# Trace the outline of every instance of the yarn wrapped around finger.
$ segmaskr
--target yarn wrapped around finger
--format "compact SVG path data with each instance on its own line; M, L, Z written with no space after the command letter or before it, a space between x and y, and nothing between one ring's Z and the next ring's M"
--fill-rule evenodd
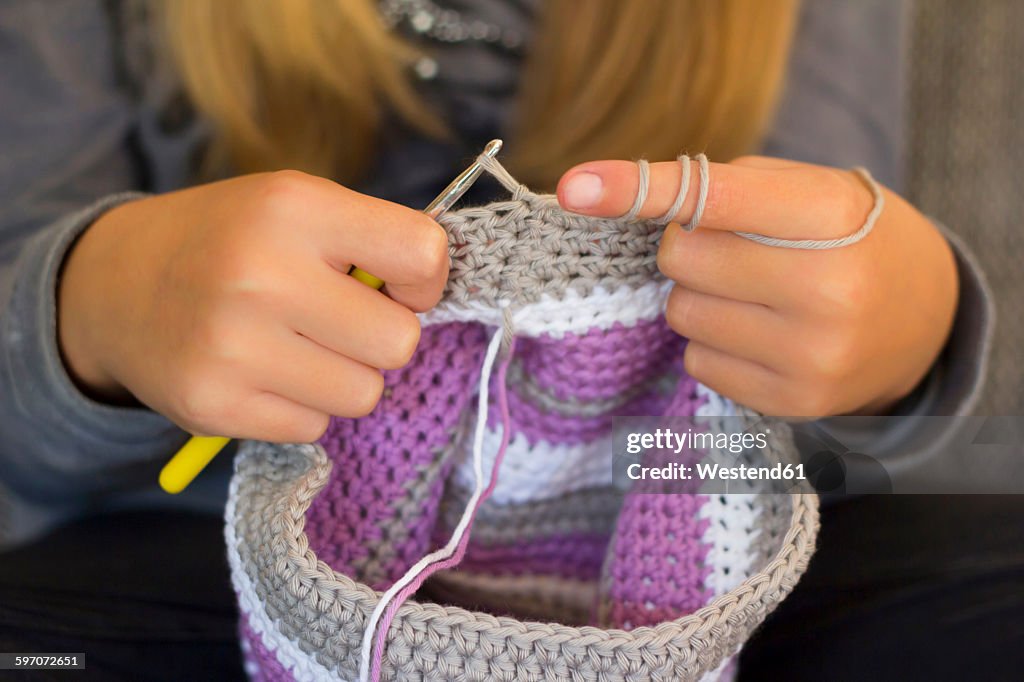
M851 170L864 184L871 194L873 202L872 207L861 226L846 236L828 239L784 239L743 231L733 232L739 236L770 247L809 250L826 250L850 246L863 240L873 229L885 206L884 195L879 185L866 168L856 167ZM680 227L689 233L698 227L705 211L710 183L710 171L707 157L703 153L694 158L698 162L700 179L695 207L689 221ZM691 158L685 154L681 154L676 158L681 167L679 188L671 206L656 222L665 225L674 220L681 210L689 191L691 168ZM650 185L650 164L646 159L636 161L638 168L638 189L632 207L619 219L630 221L637 218L648 196Z

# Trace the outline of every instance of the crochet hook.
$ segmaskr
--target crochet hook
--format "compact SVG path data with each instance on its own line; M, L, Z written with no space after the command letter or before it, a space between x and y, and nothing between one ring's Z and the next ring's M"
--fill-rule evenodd
M212 436L193 436L185 444L164 466L159 475L159 486L168 493L176 494L184 490L226 445L231 439L226 437ZM502 140L496 139L488 142L481 154L440 193L423 211L428 216L436 220L458 201L479 177L483 171L482 159L495 157L502 147ZM384 281L354 266L348 273L361 282L376 289L382 289Z
M454 179L423 211L429 218L436 219L444 213L461 198L468 189L479 177L483 170L481 158L494 158L501 149L503 141L499 139L494 139L487 143L482 152L475 161ZM380 289L384 284L383 280L354 266L349 273L358 280L376 289Z

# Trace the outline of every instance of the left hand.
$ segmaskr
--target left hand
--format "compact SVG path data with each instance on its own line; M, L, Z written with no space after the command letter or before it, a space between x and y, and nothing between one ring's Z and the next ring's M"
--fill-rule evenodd
M666 228L658 255L659 270L676 283L667 301L666 318L673 329L690 340L685 352L685 369L697 380L733 400L772 416L817 417L847 413L880 414L912 391L933 365L950 332L958 298L958 277L952 249L931 222L899 196L884 188L885 207L872 232L857 244L830 250L799 250L765 246L731 233L741 230L784 239L833 239L858 231L874 203L866 183L849 171L765 157L744 157L727 164L711 163L706 207L698 229L686 234L677 223L688 223L696 204L699 181L697 162L692 162L690 191L675 221ZM559 180L558 197L563 208L586 215L612 217L626 213L636 197L638 182L637 164L625 161L593 161L572 168ZM640 218L660 218L673 202L680 182L678 162L652 163L650 190Z

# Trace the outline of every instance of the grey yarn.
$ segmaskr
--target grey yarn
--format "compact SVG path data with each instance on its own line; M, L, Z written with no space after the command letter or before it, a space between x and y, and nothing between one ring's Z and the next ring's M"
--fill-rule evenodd
M619 682L644 679L697 680L734 652L793 588L812 554L819 521L815 494L775 495L786 530L770 550L771 557L753 576L690 615L654 626L627 631L524 621L412 600L402 605L387 636L386 676L397 681L495 679L515 679L524 681L598 679ZM367 620L381 594L331 568L315 557L304 531L306 509L327 482L331 465L325 453L318 447L245 442L237 457L229 504L229 521L233 521L242 568L253 583L262 606L282 634L342 679L355 678L360 644Z
M734 232L734 234L767 246L792 249L821 250L840 248L857 243L870 233L884 208L884 196L878 184L865 168L857 167L852 170L864 181L872 194L873 206L860 229L846 237L824 240L789 240L746 232ZM699 162L699 185L697 202L690 221L680 226L687 232L693 231L700 223L705 209L710 181L708 159L703 153L694 158ZM681 209L689 190L690 174L690 157L682 153L677 159L681 166L680 185L672 205L656 222L665 225L672 221ZM635 220L648 194L650 170L647 160L641 159L636 162L639 170L639 189L632 208L618 220Z
M589 621L591 605L598 598L597 583L574 585L575 590L567 588L563 580L546 576L529 576L529 584L510 584L508 578L476 575L464 572L450 570L441 572L432 577L425 587L435 602L473 604L485 610L500 612L507 611L510 604L515 604L515 613L523 619L532 620L554 621L570 625L584 625Z
M663 226L652 220L625 221L614 218L595 218L564 211L554 195L533 194L512 177L498 161L482 157L481 164L510 191L513 199L491 203L483 207L467 207L444 214L438 220L449 235L450 272L444 295L445 302L458 304L471 302L496 307L506 302L514 307L537 301L546 295L561 299L569 289L586 296L597 286L638 288L659 278L656 259Z
M768 246L795 249L818 250L839 248L851 245L860 241L870 233L884 208L884 196L878 184L865 168L857 167L852 170L865 182L872 194L874 202L873 206L861 228L846 237L826 240L789 240L770 237L762 235L744 232L735 232L740 236Z
M624 495L624 490L608 486L565 493L561 497L521 503L499 505L484 503L477 512L478 527L474 528L473 540L483 545L509 543L521 538L548 535L580 533L611 533ZM472 492L466 489L451 487L441 503L441 514L448 528L454 528Z
M702 153L695 157L699 164L699 186L697 202L691 219L688 223L681 225L682 229L688 232L692 231L698 227L704 212L707 199L709 183L709 170L708 161L706 155Z
M638 190L633 205L626 213L619 217L619 220L630 221L635 220L646 200L649 191L650 173L649 162L645 159L641 159L636 162L639 170L639 179Z
M514 307L539 300L546 295L560 298L570 289L584 296L600 285L639 287L659 278L657 251L664 228L664 220L626 220L622 218L595 218L564 211L552 195L534 194L512 177L497 160L481 156L481 165L509 190L513 198L483 207L467 207L440 216L439 221L449 234L450 273L444 296L446 301L457 304L473 302L494 307L505 301ZM885 204L881 190L865 169L855 169L874 193L875 204L861 229L847 237L829 240L786 240L738 231L739 236L770 246L803 249L831 249L856 243L871 231ZM690 221L682 229L691 230L699 225L706 204L710 175L706 155L697 155L700 179L697 204ZM646 198L648 183L643 181L648 162L640 160L641 181L635 208ZM680 206L689 188L689 178L683 177L676 201Z
M681 209L689 190L691 170L690 157L685 154L681 154L677 157L677 161L680 165L680 185L675 199L671 207L658 220L658 222L666 225L674 219Z
M517 392L541 408L551 413L582 417L595 417L609 412L624 405L643 393L656 388L666 394L674 387L676 380L667 374L647 382L643 382L631 387L612 397L590 401L581 401L573 397L562 398L548 388L538 386L534 377L523 371L522 366L514 361L507 370L508 380L517 386Z

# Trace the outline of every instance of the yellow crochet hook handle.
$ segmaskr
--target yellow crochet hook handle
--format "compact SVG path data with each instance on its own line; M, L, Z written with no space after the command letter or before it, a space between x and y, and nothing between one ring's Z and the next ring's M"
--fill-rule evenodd
M226 445L231 439L226 437L193 436L168 462L159 474L159 484L163 490L171 494L177 494L184 490ZM502 146L502 140L496 139L489 142L474 162L454 179L424 210L425 214L434 219L438 218L458 200L479 177L483 170L482 159L487 158L494 158ZM383 287L384 281L379 278L358 268L353 267L348 274L361 282L377 290Z
M215 436L193 436L187 442L162 469L159 475L159 484L164 491L171 494L177 494L184 490L195 478L229 442L231 438Z
M383 280L361 269L353 267L353 268L349 273L352 277L366 285L378 290L382 288L384 284Z

